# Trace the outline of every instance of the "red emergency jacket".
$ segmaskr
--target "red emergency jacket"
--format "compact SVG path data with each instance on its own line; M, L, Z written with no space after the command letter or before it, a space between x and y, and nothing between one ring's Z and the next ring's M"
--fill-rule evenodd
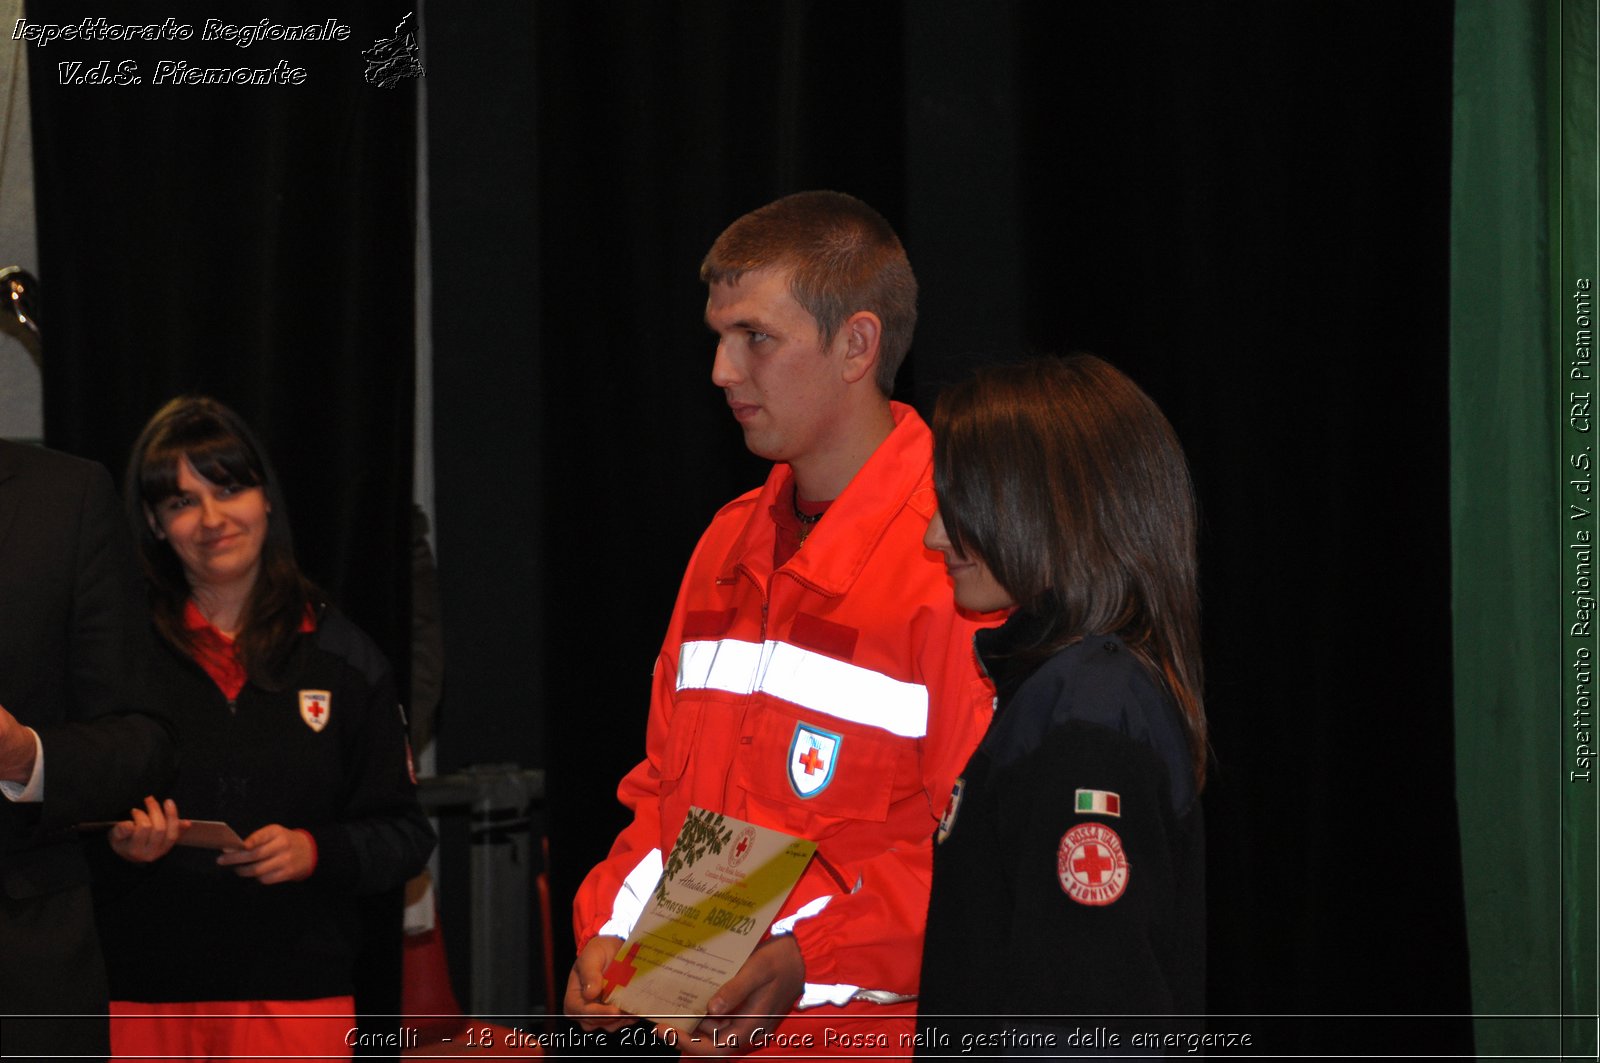
M916 992L931 870L932 837L955 779L990 722L994 693L972 654L972 634L980 624L957 613L942 559L921 544L934 508L931 432L911 407L893 403L894 429L828 510L797 554L775 572L773 506L791 504L792 471L776 465L763 488L735 499L718 513L691 558L655 671L645 759L621 781L618 798L635 814L606 859L589 874L574 900L578 948L600 932L625 937L648 897L691 804L814 840L819 850L783 909L775 929L792 929L806 965L806 989L800 1007L831 1004L822 1015L865 1014L895 1034L908 1030ZM790 1020L783 1025L815 1032L821 1045L822 1025ZM889 1050L908 1051L890 1037Z

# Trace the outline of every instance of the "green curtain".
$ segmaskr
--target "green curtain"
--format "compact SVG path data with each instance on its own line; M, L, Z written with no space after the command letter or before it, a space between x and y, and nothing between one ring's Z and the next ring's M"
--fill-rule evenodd
M1592 334L1595 257L1595 0L1457 0L1455 45L1451 281L1451 484L1457 776L1478 1052L1484 1056L1594 1058L1596 1019L1596 770L1592 704L1600 670L1600 615L1594 608L1600 501L1600 416Z

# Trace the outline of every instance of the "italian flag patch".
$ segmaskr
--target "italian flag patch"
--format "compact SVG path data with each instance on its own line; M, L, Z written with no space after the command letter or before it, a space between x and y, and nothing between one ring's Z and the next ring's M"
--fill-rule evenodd
M1079 789L1075 791L1075 811L1080 814L1095 814L1120 817L1120 798L1118 794L1100 790Z

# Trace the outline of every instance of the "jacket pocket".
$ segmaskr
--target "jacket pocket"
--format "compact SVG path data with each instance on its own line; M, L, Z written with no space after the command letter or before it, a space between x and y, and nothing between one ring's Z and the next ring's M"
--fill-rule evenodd
M674 715L659 765L663 796L676 789L686 770L691 752L695 747L704 707L698 699L687 699L677 703L674 708Z
M883 822L887 817L904 758L913 757L912 741L870 727L817 714L798 714L775 702L769 702L758 711L746 713L733 772L738 783L762 805L780 814L793 832L820 840L831 824L854 821Z

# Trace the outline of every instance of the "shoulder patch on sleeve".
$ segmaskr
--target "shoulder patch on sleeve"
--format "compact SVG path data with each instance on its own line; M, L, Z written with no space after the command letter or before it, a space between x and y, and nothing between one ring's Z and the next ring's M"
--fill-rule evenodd
M1097 907L1109 905L1118 900L1126 889L1130 873L1130 866L1118 834L1108 826L1098 823L1084 823L1072 828L1063 835L1057 852L1057 876L1062 889L1073 901L1088 906Z
M1109 791L1086 789L1076 789L1074 797L1074 811L1080 815L1089 814L1120 817L1120 795Z

